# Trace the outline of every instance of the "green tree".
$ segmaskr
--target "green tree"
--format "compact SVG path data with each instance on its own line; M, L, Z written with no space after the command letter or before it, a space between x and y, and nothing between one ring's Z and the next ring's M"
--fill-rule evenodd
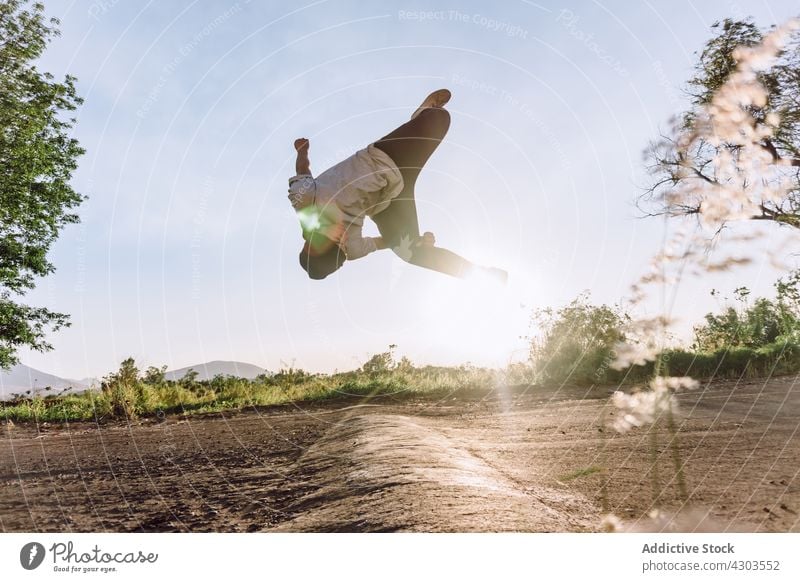
M132 386L138 382L140 373L138 367L136 366L134 358L130 357L121 362L119 370L106 376L103 380L102 385L107 386L117 383Z
M165 377L167 366L163 364L161 367L151 366L148 367L142 379L144 383L151 385L159 385L165 383Z
M56 330L69 324L67 315L21 303L22 297L35 286L35 279L52 273L55 267L47 258L48 251L66 224L78 222L78 217L73 211L84 198L68 185L83 150L69 134L76 119L63 117L65 112L74 111L82 101L76 94L73 77L69 76L58 83L51 74L39 71L35 64L52 38L58 35L57 19L45 19L43 6L38 3L30 5L25 0L3 0L0 4L0 368L6 368L18 362L17 351L21 346L44 352L52 348L45 338L49 329Z
M372 376L375 376L388 373L390 371L395 367L394 350L398 347L394 344L391 344L386 352L375 354L366 362L362 366L361 371Z
M694 183L713 188L731 179L723 172L719 172L714 161L722 157L738 158L741 146L714 139L699 139L686 150L681 144L681 137L692 133L696 126L698 109L710 103L715 93L736 69L735 49L740 46L753 46L761 43L765 33L750 20L725 19L712 25L715 36L708 41L699 54L694 73L685 90L691 107L677 117L674 135L662 135L647 151L648 168L653 178L650 187L639 200L640 207L650 214L691 215L700 213L702 198L671 196L677 189L689 187ZM774 66L758 75L767 92L766 103L749 105L743 112L752 118L756 130L769 124L771 137L766 137L758 144L768 153L775 165L788 166L785 174L792 188L778 200L764 198L751 218L800 227L800 174L791 167L800 167L800 35L796 32Z

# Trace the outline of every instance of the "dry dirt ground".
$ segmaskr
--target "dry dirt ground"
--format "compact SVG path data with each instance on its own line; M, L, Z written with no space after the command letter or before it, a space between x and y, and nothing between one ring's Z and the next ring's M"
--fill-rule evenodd
M714 384L680 396L677 449L685 474L689 503L682 502L674 476L674 448L664 427L652 434L641 428L620 436L610 429L609 389L514 387L432 398L394 396L333 401L187 418L169 417L133 423L3 426L0 441L0 528L4 531L77 531L597 531L607 511L621 518L626 528L722 531L800 531L800 389L794 376L769 380ZM662 511L660 519L648 517L656 505Z

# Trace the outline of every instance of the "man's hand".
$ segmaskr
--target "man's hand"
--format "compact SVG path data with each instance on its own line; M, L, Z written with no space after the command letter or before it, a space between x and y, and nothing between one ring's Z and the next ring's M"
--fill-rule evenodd
M431 232L426 232L419 238L419 244L422 246L426 246L431 247L435 246L435 235Z
M306 138L299 138L294 141L294 147L298 154L302 150L309 151L310 141Z

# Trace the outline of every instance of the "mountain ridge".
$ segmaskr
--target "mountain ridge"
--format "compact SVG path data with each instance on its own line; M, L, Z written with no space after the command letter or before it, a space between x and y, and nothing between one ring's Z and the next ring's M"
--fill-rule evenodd
M99 384L99 380L95 378L86 378L79 380L64 378L45 372L24 364L17 364L9 370L0 370L0 400L10 398L14 395L22 395L27 396L57 394L63 391L70 392L77 392L85 390ZM253 379L261 374L270 374L268 370L249 363L236 361L213 360L211 361L171 370L165 372L165 378L169 380L180 380L191 369L198 372L197 380L211 380L215 375L235 376L249 379Z

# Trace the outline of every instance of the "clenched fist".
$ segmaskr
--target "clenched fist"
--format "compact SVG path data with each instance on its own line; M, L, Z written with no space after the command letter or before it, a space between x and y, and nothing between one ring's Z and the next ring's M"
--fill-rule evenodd
M299 138L294 141L294 146L295 150L299 152L304 149L309 150L310 141L306 138Z

